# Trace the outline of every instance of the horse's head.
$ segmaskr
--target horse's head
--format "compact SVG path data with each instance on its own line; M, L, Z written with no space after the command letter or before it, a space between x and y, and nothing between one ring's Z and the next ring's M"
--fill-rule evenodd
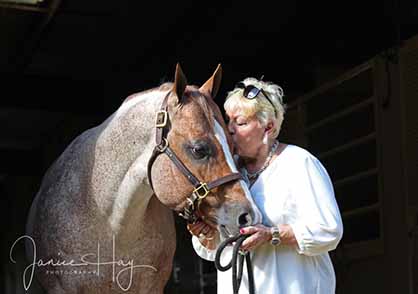
M193 213L204 220L208 224L217 229L225 236L238 233L239 228L259 221L259 213L251 199L248 188L243 181L236 178L222 181L232 174L236 176L238 172L231 154L232 142L219 109L213 99L219 89L221 77L221 67L219 66L209 80L199 88L187 85L186 79L180 67L177 65L174 84L170 85L170 90L166 96L168 119L167 125L160 135L166 139L160 140L164 150L168 141L169 152L159 154L153 162L150 171L153 188L158 198L163 204L180 213ZM196 187L196 181L203 183L193 195L193 191ZM181 165L189 171L194 179L189 178ZM160 120L164 121L167 117L163 116ZM219 184L219 179L224 183Z

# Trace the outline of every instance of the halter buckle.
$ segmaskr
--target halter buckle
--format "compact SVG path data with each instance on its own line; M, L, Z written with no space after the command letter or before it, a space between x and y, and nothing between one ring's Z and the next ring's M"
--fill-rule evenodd
M162 128L166 126L168 119L168 115L167 111L163 110L161 110L157 112L156 117L156 122L155 124L157 128Z
M209 193L210 191L206 183L202 183L202 181L199 186L196 187L193 191L193 192L198 198L200 200L204 199Z

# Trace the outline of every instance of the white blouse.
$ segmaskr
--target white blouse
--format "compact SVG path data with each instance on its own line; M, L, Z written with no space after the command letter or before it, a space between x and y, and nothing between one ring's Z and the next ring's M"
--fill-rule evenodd
M275 246L268 243L260 246L251 252L253 266L256 294L326 294L335 293L335 273L328 252L336 248L342 236L343 228L341 217L335 198L331 181L324 167L314 156L304 149L293 145L289 145L273 161L259 177L250 190L253 198L263 216L263 224L267 226L287 224L292 227L298 244L298 248L283 245ZM232 293L232 270L225 272L218 272L218 294ZM200 257L213 262L216 250L209 250L202 246L197 237L193 237L192 241L195 250ZM248 293L246 269L244 269L243 279L239 293L244 294ZM231 259L232 250L225 250L222 256L223 266Z

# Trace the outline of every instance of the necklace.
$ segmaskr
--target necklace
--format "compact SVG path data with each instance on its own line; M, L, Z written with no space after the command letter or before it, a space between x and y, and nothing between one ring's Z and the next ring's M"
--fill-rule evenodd
M279 145L279 142L276 140L273 145L265 161L263 166L257 171L255 173L251 173L247 171L247 175L250 181L252 181L258 177L268 166Z

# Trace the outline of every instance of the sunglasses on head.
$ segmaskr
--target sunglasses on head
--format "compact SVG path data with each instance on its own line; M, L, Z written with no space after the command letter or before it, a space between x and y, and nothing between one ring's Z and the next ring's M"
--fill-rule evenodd
M276 109L273 103L270 98L264 90L253 85L246 85L242 82L240 82L236 84L235 88L243 89L243 96L248 99L251 100L256 98L259 95L260 91L264 96L270 103L272 105L276 115Z

